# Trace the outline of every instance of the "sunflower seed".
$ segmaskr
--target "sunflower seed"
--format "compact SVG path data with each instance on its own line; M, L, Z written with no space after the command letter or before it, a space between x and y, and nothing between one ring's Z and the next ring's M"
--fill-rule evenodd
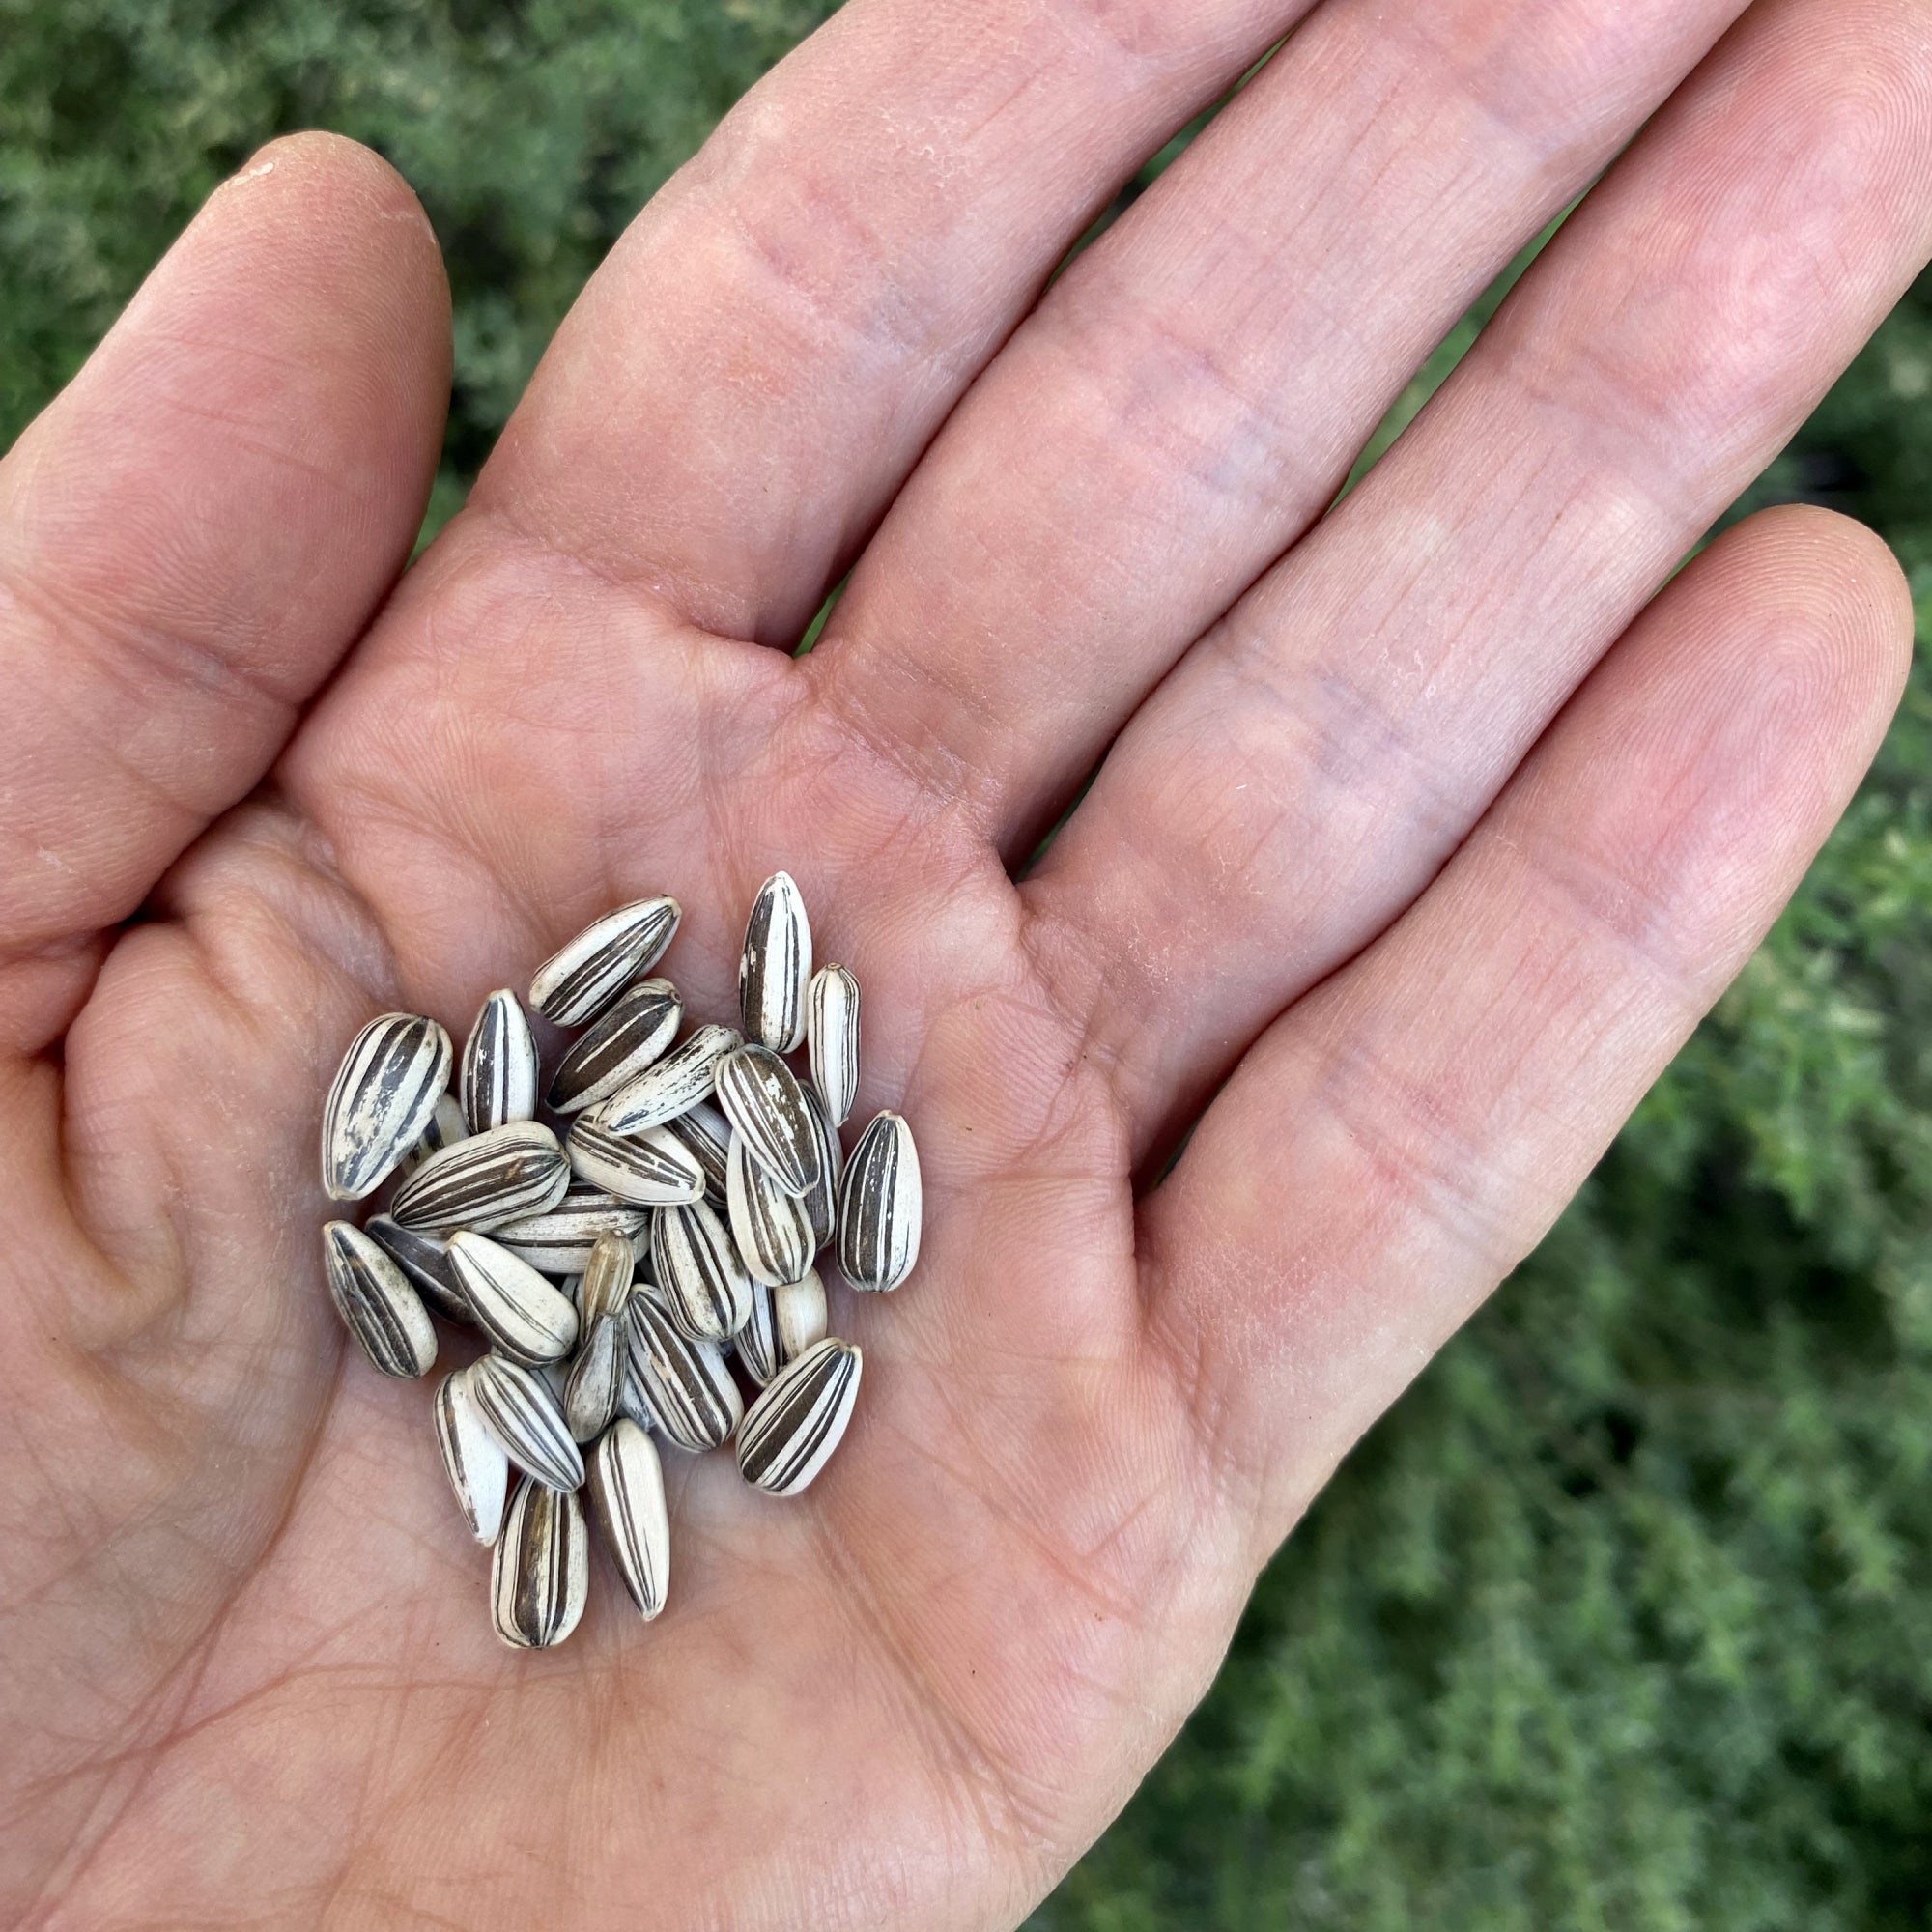
M578 1306L585 1325L610 1316L622 1314L632 1293L636 1276L636 1258L629 1236L612 1233L600 1236L590 1252L581 1283Z
M738 1138L746 1142L751 1155L783 1193L801 1198L821 1180L819 1138L797 1079L777 1053L759 1046L747 1045L724 1057L718 1065L716 1077L719 1104Z
M669 980L653 979L633 986L571 1046L554 1071L547 1095L547 1105L559 1112L577 1112L601 1102L646 1069L664 1054L675 1037L683 1013L679 996Z
M701 1100L665 1123L668 1130L685 1144L697 1160L705 1178L705 1198L720 1211L724 1208L728 1145L731 1129L722 1113L710 1103Z
M422 1376L434 1364L437 1349L435 1330L419 1296L395 1262L370 1237L348 1221L333 1221L325 1226L325 1261L328 1289L335 1307L374 1366L384 1375L405 1378Z
M567 1389L570 1363L566 1358L559 1357L530 1365L530 1373L542 1382L559 1415Z
M325 1105L321 1142L323 1184L331 1200L360 1199L373 1191L402 1160L429 1124L448 1082L452 1050L447 1033L433 1020L407 1013L385 1013L367 1023L352 1043L336 1074Z
M804 1040L806 1023L805 992L811 974L811 941L804 901L790 875L780 870L765 882L756 895L747 927L738 979L741 1012L747 1037L778 1052L791 1052Z
M635 1359L627 1359L621 1381L618 1405L620 1414L645 1430L662 1428L637 1372ZM631 1324L627 1319L627 1340Z
M736 1355L752 1378L762 1386L827 1333L827 1304L823 1282L813 1268L799 1281L775 1287L753 1283L750 1317L735 1338Z
M503 1353L526 1365L556 1360L567 1354L578 1339L579 1318L569 1299L527 1263L481 1235L463 1229L450 1237L449 1253L452 1268L477 1323Z
M469 1385L470 1370L463 1369L443 1377L433 1399L433 1419L443 1463L455 1495L473 1535L484 1545L494 1544L500 1532L508 1497L510 1464L504 1450L483 1421Z
M631 1420L620 1418L600 1438L586 1459L586 1483L593 1513L629 1593L646 1621L663 1609L668 1589L669 1563L669 1529L660 1457L647 1433Z
M573 1171L582 1179L631 1203L651 1206L677 1205L701 1199L704 1183L702 1170L685 1145L660 1125L621 1135L605 1125L601 1110L579 1118L567 1136L565 1151Z
M666 1309L650 1293L634 1294L627 1312L630 1361L657 1424L673 1443L696 1453L720 1447L728 1439L743 1412L742 1400L724 1354L711 1344L692 1341L680 1334Z
M832 1240L836 1233L838 1198L845 1158L837 1128L830 1122L824 1103L814 1088L808 1085L800 1089L817 1136L820 1158L820 1180L803 1197L816 1251Z
M918 1155L908 1124L900 1115L889 1111L878 1113L865 1130L846 1164L839 1191L838 1252L840 1269L855 1289L877 1292L894 1290L908 1276L918 1258L923 1221L923 1192Z
M732 1234L703 1201L685 1206L658 1209L654 1217L652 1248L654 1270L663 1302L689 1339L723 1343L736 1333L749 1316L752 1284L734 1245Z
M560 1199L549 1210L494 1228L492 1237L545 1273L582 1273L600 1236L612 1232L628 1239L647 1230L648 1209L574 1178Z
M528 1121L535 1116L539 1074L538 1052L529 1022L514 990L498 989L486 999L466 1043L461 1065L460 1087L464 1116L472 1135L511 1122Z
M460 1228L486 1229L547 1211L560 1200L569 1183L569 1166L552 1129L535 1122L509 1122L458 1142L431 1156L397 1189L389 1213L398 1224L420 1231L444 1232Z
M586 1325L583 1341L570 1366L562 1399L562 1413L570 1434L579 1444L594 1440L608 1427L616 1411L627 1361L628 1330L621 1316L608 1315Z
M811 1264L816 1251L810 1215L804 1201L782 1194L768 1175L749 1157L744 1136L733 1134L727 1177L727 1210L732 1236L753 1279L774 1286L800 1279Z
M552 1488L569 1490L581 1486L583 1475L582 1456L562 1414L546 1383L526 1367L493 1352L480 1357L470 1368L470 1391L479 1416L515 1465Z
M467 1136L469 1129L460 1099L446 1090L439 1098L428 1125L404 1157L396 1171L401 1177L410 1175L434 1153Z
M844 1435L855 1403L863 1365L862 1350L855 1345L828 1337L816 1343L773 1378L744 1416L736 1448L740 1469L749 1482L774 1495L785 1496L799 1493L814 1479Z
M619 1089L600 1110L611 1131L628 1134L667 1122L708 1098L714 1093L716 1065L725 1055L744 1045L742 1036L733 1028L709 1023L699 1027L661 1060Z
M682 914L676 899L661 896L633 902L600 919L582 931L539 968L528 990L532 1009L558 1025L578 1026L597 1017L632 980L648 972L669 945Z
M473 1325L473 1317L449 1262L446 1243L440 1238L404 1228L385 1215L374 1215L362 1231L387 1254L433 1311L455 1322Z
M813 975L808 990L807 1028L811 1079L834 1127L844 1124L856 1095L859 1073L860 990L855 976L841 964L828 963Z
M563 1641L575 1628L588 1599L588 1536L577 1494L526 1480L517 1488L493 1556L492 1586L493 1620L497 1635L516 1647L548 1647Z

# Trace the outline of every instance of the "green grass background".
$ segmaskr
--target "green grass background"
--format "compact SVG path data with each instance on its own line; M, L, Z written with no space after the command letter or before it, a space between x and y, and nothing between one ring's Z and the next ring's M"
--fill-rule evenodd
M1151 1928L1642 1928L1644 1932L1926 1927L1932 1917L1932 684L1919 675L1874 776L1770 943L1655 1093L1549 1240L1352 1457L1260 1587L1217 1689L1116 1827L1036 1918L1040 1932L1151 1932ZM432 522L455 507L558 316L616 232L747 84L830 8L812 0L0 0L0 444L69 375L201 197L267 135L308 124L339 128L382 149L421 191L448 255L457 306L454 412ZM1905 303L1750 498L1822 500L1868 518L1897 546L1932 616L1932 287ZM1473 336L1481 311L1434 358L1390 424L1404 422Z

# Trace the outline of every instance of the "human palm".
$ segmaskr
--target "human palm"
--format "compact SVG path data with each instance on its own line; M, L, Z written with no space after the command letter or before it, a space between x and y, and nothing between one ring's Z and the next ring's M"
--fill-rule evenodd
M1932 28L1907 0L1763 0L1719 45L1737 0L1466 0L1410 12L1328 0L1173 169L1041 298L1050 269L1137 163L1297 21L1293 0L1050 8L858 0L763 84L639 219L569 320L467 509L398 583L437 451L449 349L435 246L406 188L366 153L316 136L275 145L216 195L97 355L0 469L0 915L8 1221L0 1554L0 1893L10 1924L941 1927L1012 1923L1103 1825L1207 1684L1256 1571L1352 1441L1545 1228L1795 884L1885 728L1911 633L1898 573L1869 536L1816 511L1751 519L1651 600L1680 555L1777 446L1932 249ZM861 1405L841 1451L803 1498L756 1495L725 1458L671 1458L670 1605L646 1628L605 1574L570 1645L512 1653L490 1634L483 1561L441 1486L422 1391L367 1374L321 1291L315 1123L335 1056L372 1011L404 1005L457 1026L598 911L659 889L686 907L670 969L693 1011L724 1014L751 892L782 866L867 992L861 1113L900 1106L920 1135L928 1203L921 1266L893 1297L834 1296L833 1326L868 1349ZM1392 395L1481 285L1676 90L1429 412L1339 508L1322 513ZM852 582L811 655L783 647L856 556ZM1105 766L1043 858L1026 862L1102 756Z

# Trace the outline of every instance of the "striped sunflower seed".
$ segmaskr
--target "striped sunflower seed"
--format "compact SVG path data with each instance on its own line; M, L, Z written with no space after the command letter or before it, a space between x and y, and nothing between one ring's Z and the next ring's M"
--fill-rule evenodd
M651 1406L649 1398L640 1380L633 1358L627 1360L621 1382L618 1406L620 1414L646 1430L663 1428ZM627 1346L630 1323L627 1318Z
M579 1338L579 1316L567 1297L527 1263L481 1235L463 1229L449 1238L450 1264L477 1324L503 1353L527 1366L557 1360L568 1353Z
M500 1532L508 1497L511 1468L506 1453L482 1419L470 1388L469 1368L446 1375L436 1390L433 1405L434 1425L445 1470L460 1507L473 1535L484 1545L494 1544Z
M547 1104L555 1111L572 1114L602 1102L659 1060L674 1038L682 1017L681 1002L672 981L654 978L633 986L571 1046L557 1066L547 1094Z
M646 1206L670 1206L700 1200L705 1179L696 1159L683 1143L661 1126L645 1128L634 1134L619 1134L605 1124L602 1110L580 1117L568 1134L565 1151L571 1167L581 1179L626 1201Z
M721 1112L709 1102L700 1101L663 1124L692 1151L705 1176L705 1199L721 1212L725 1206L726 1164L731 1127Z
M461 1065L460 1085L463 1111L469 1132L473 1134L513 1122L528 1121L535 1116L539 1074L538 1051L528 1019L514 990L498 989L485 1000L466 1043Z
M686 1039L634 1080L621 1087L600 1110L610 1130L627 1135L665 1122L696 1106L714 1093L717 1063L743 1044L743 1037L734 1028L708 1023L696 1029Z
M433 1154L466 1137L469 1130L461 1103L456 1094L446 1091L438 1100L429 1124L405 1156L395 1172L402 1176L410 1175Z
M604 1434L586 1458L586 1485L593 1514L632 1599L647 1621L663 1609L668 1586L669 1532L661 1460L646 1431L622 1417Z
M759 1283L753 1284L751 1314L735 1339L736 1354L748 1373L761 1387L827 1333L827 1302L823 1283L815 1269L810 1269L800 1281L774 1287Z
M819 1341L773 1378L743 1418L737 1447L739 1466L748 1481L772 1495L795 1495L810 1484L843 1436L855 1404L864 1361L860 1348L833 1337Z
M806 911L799 890L788 874L781 870L760 886L748 922L738 979L741 1012L747 1037L781 1054L794 1050L804 1039L806 1028L806 989L811 975L811 940Z
M813 1088L806 1085L801 1090L817 1137L820 1158L820 1180L803 1197L816 1251L831 1241L836 1235L838 1192L845 1158L837 1128L831 1123L823 1101Z
M554 1489L570 1490L581 1486L583 1476L582 1455L549 1386L531 1369L493 1352L480 1357L470 1368L470 1390L479 1417L515 1465Z
M621 1315L606 1315L585 1325L582 1343L571 1363L562 1397L562 1416L573 1439L581 1445L596 1439L610 1424L617 1409L628 1354L628 1328Z
M565 1027L584 1024L600 1015L631 981L649 971L668 946L682 915L676 899L660 895L631 903L600 919L582 930L539 968L528 990L530 1006L549 1020Z
M552 1130L537 1122L511 1122L464 1139L429 1157L397 1190L390 1207L390 1217L403 1226L425 1232L445 1233L459 1228L487 1229L547 1211L560 1200L569 1184L570 1167Z
M752 1278L771 1286L799 1280L810 1266L816 1252L810 1215L803 1201L781 1193L767 1174L748 1156L745 1137L734 1133L730 1146L727 1179L727 1206L731 1233Z
M450 1264L446 1243L440 1238L404 1228L385 1215L375 1215L366 1223L362 1232L388 1255L432 1311L454 1322L473 1324L473 1317Z
M752 1283L734 1245L732 1235L710 1207L701 1201L685 1206L658 1209L653 1218L652 1264L661 1298L680 1329L692 1340L724 1343L735 1334L749 1317Z
M548 1647L562 1642L579 1623L588 1595L588 1530L577 1495L526 1479L518 1485L493 1555L492 1603L494 1626L500 1639L516 1647Z
M716 1079L719 1104L738 1138L746 1143L751 1155L783 1194L801 1198L821 1180L819 1138L800 1086L786 1064L772 1050L749 1044L725 1056L718 1065Z
M611 1232L629 1239L647 1229L648 1210L635 1203L623 1201L600 1187L573 1177L562 1197L549 1210L494 1228L492 1237L543 1272L556 1274L582 1273L600 1236Z
M384 1375L406 1378L422 1376L433 1365L437 1350L436 1333L421 1300L400 1267L379 1244L351 1223L334 1220L324 1227L327 1282L335 1307L374 1366Z
M855 1289L887 1293L901 1284L917 1262L922 1232L923 1197L919 1160L910 1128L901 1115L888 1111L879 1113L866 1128L845 1166L839 1192L838 1253L840 1269Z
M856 1095L859 1072L860 991L855 976L841 964L828 963L811 976L807 1002L807 1031L811 1080L834 1127L842 1125L849 1115Z
M361 1199L371 1192L395 1169L429 1125L448 1082L452 1052L448 1034L433 1020L408 1013L386 1013L369 1022L357 1035L341 1063L326 1101L321 1139L322 1179L327 1195L334 1200Z
M625 1235L608 1234L600 1237L588 1257L581 1283L578 1305L585 1324L624 1312L633 1291L637 1272L636 1258L631 1241Z
M691 1341L680 1333L666 1309L651 1294L634 1293L627 1314L630 1360L655 1420L669 1440L694 1453L719 1448L728 1439L743 1414L743 1402L723 1352L711 1344Z

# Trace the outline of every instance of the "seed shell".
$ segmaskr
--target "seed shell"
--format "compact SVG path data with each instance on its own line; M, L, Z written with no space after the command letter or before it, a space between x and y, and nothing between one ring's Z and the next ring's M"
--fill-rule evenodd
M388 1255L432 1311L454 1322L473 1324L473 1317L450 1264L446 1243L439 1237L404 1228L385 1215L376 1215L365 1224L363 1232Z
M807 1030L811 1081L835 1128L844 1123L852 1109L859 1079L860 991L856 977L843 965L829 962L811 977L807 999Z
M334 1220L324 1227L327 1282L335 1307L374 1366L384 1375L405 1378L420 1377L434 1364L437 1349L435 1330L421 1300L399 1266L378 1243L351 1223Z
M637 1270L636 1258L630 1238L621 1234L605 1234L593 1246L582 1276L578 1299L580 1313L585 1324L624 1312L634 1288Z
M539 1074L538 1049L527 1018L514 990L500 989L487 997L467 1040L462 1060L460 1083L463 1112L471 1135L508 1122L531 1120L535 1116Z
M598 1017L632 980L648 972L669 945L682 914L676 899L661 896L636 901L603 917L578 934L539 968L528 990L531 1008L557 1025L578 1026Z
M429 1125L448 1082L452 1051L448 1034L433 1020L409 1013L386 1013L364 1025L345 1055L326 1100L321 1140L323 1182L330 1199L351 1200L367 1196L395 1169Z
M597 1242L605 1233L615 1233L628 1240L647 1228L648 1209L635 1203L623 1201L600 1187L573 1177L562 1197L549 1210L494 1228L492 1237L545 1273L563 1274L582 1272Z
M846 1164L839 1191L838 1253L840 1269L856 1290L889 1292L905 1280L917 1261L922 1232L923 1195L918 1154L909 1126L900 1115L888 1111L879 1113L866 1128Z
M711 1102L699 1101L664 1124L695 1154L705 1176L705 1197L716 1209L723 1210L725 1203L726 1164L731 1128L722 1113Z
M629 1593L646 1621L663 1609L668 1585L670 1544L661 1460L646 1431L625 1417L611 1425L586 1458L586 1485L593 1513Z
M568 1134L565 1151L573 1171L582 1179L631 1203L649 1206L678 1205L701 1199L704 1186L703 1172L686 1146L661 1126L648 1127L632 1134L619 1134L606 1125L601 1111L580 1117Z
M627 1361L628 1329L621 1315L607 1315L586 1325L583 1341L571 1364L562 1398L562 1416L573 1439L581 1445L598 1438L616 1413Z
M588 1535L577 1494L526 1479L518 1486L493 1556L492 1584L493 1622L499 1638L516 1647L548 1647L563 1641L577 1626L588 1596Z
M845 1160L838 1130L828 1118L825 1105L814 1088L806 1085L801 1090L817 1137L820 1158L820 1175L817 1183L802 1198L811 1226L815 1252L828 1244L836 1236L838 1193Z
M484 1545L494 1544L500 1532L508 1498L511 1467L506 1453L482 1419L470 1388L469 1368L448 1374L438 1386L433 1401L433 1419L442 1461L457 1501L473 1535Z
M391 1217L403 1226L420 1231L445 1233L459 1228L487 1229L547 1211L560 1200L569 1183L570 1167L551 1128L534 1122L510 1122L465 1139L429 1157L397 1190L390 1207Z
M718 1065L716 1078L719 1105L738 1137L747 1143L749 1152L782 1193L801 1198L818 1184L822 1174L819 1136L799 1082L777 1053L760 1046L748 1045L725 1056Z
M810 1269L800 1281L775 1287L753 1282L750 1317L735 1338L736 1354L752 1378L761 1386L826 1335L828 1316L825 1288L815 1269Z
M700 1452L724 1445L744 1413L742 1400L724 1354L712 1344L691 1341L679 1332L666 1309L649 1294L634 1294L628 1310L630 1360L653 1416L668 1439L689 1451Z
M627 1359L621 1382L618 1406L620 1414L646 1430L663 1428L657 1417L638 1374L635 1359ZM627 1342L631 1323L627 1318Z
M439 1098L429 1123L398 1166L396 1172L403 1177L411 1174L434 1153L467 1136L469 1129L461 1103L456 1094L446 1091Z
M528 1368L494 1352L480 1357L470 1368L470 1390L479 1416L515 1465L554 1489L570 1490L581 1486L583 1474L581 1452L548 1385Z
M481 1235L463 1229L450 1237L449 1254L455 1275L478 1325L503 1353L527 1366L557 1360L568 1353L579 1338L579 1316L569 1299L527 1263Z
M701 1202L658 1210L653 1219L652 1261L661 1299L681 1330L692 1340L724 1343L742 1327L750 1313L751 1281L737 1252L731 1233L709 1206Z
M805 1202L781 1192L764 1170L749 1158L744 1135L734 1134L730 1146L727 1179L727 1206L731 1231L742 1259L753 1279L774 1286L797 1280L810 1268L816 1251L810 1219Z
M811 975L811 940L805 906L797 886L788 874L780 870L760 887L748 922L738 979L741 1012L747 1037L780 1053L793 1051L804 1039L806 1028L806 989Z
M708 1023L696 1029L688 1037L642 1073L620 1088L600 1109L611 1131L628 1134L668 1122L705 1100L714 1093L717 1064L727 1054L743 1046L743 1037L734 1028Z
M842 1438L855 1405L863 1365L862 1351L856 1345L826 1337L785 1367L765 1388L743 1418L737 1448L740 1470L750 1483L773 1495L796 1495L812 1481Z
M554 1073L546 1103L556 1112L574 1113L602 1102L659 1060L674 1039L682 1015L681 1000L669 980L653 979L632 986L571 1046Z

